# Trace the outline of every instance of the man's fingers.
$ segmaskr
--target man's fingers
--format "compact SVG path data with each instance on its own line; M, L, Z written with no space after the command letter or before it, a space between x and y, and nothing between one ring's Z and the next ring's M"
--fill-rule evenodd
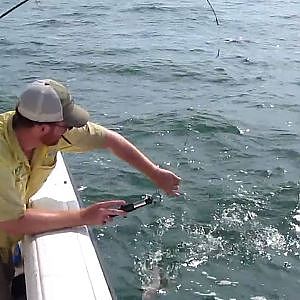
M126 201L122 200L109 200L111 201L107 201L96 203L95 206L97 206L99 208L116 208L126 204Z
M116 216L125 216L128 214L125 211L117 209L107 209L107 213L109 218Z
M167 193L167 194L171 196L180 196L181 194L180 189L179 191L179 187L176 187L171 189L165 192Z
M103 224L105 224L113 221L113 217L117 215L112 216L110 215L108 216L104 219Z
M178 176L174 174L175 178L178 182L182 180L181 177Z

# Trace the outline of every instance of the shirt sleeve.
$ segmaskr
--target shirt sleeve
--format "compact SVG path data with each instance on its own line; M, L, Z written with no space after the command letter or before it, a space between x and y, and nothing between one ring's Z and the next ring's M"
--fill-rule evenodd
M12 170L7 166L4 165L2 161L0 161L0 221L6 221L10 220L17 219L24 215L26 207L22 198L15 185L15 177Z
M88 121L87 125L80 128L74 128L71 130L66 132L63 136L58 145L58 150L66 152L85 152L97 149L100 149L105 141L105 135L106 129L102 126Z

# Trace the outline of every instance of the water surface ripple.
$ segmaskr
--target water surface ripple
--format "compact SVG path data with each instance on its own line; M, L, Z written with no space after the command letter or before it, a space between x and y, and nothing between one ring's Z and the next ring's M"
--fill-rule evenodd
M300 271L299 255L300 241L299 173L300 161L300 108L298 100L300 92L299 26L300 14L300 1L268 1L212 0L221 25L217 26L212 13L206 1L185 0L181 1L106 1L92 3L83 0L67 1L50 0L46 1L31 1L1 21L0 46L0 98L2 111L14 107L17 96L25 84L37 78L56 78L67 83L77 100L90 111L92 119L123 134L159 164L176 172L183 178L182 187L183 195L175 199L164 196L163 201L131 214L125 219L118 219L110 226L93 229L113 286L120 300L148 299L254 299L299 299ZM107 153L100 151L87 154L66 156L84 203L113 198L135 201L144 193L155 192L155 187L145 177ZM1 12L13 4L8 0L1 2Z

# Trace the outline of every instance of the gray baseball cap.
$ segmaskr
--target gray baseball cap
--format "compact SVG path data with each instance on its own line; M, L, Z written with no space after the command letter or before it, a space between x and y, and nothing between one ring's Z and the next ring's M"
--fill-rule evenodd
M63 84L51 79L46 79L42 80L37 80L27 86L27 87L20 96L17 106L18 112L24 117L33 121L42 122L58 122L63 121L69 127L82 127L88 122L89 114L86 110L75 104L73 99L67 88Z

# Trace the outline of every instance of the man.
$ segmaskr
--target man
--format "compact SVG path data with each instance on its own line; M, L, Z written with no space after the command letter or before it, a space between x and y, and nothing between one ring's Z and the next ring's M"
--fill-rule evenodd
M117 133L88 121L89 115L84 109L75 104L67 88L56 81L47 79L36 81L29 85L21 95L15 111L0 114L0 300L10 299L9 284L13 274L11 260L11 249L24 234L35 234L63 228L84 225L100 225L112 220L112 216L123 216L127 214L118 208L126 201L119 200L100 202L81 209L77 211L47 211L28 207L30 197L40 188L56 164L56 151L80 152L103 148L109 150L114 154L148 176L156 185L170 195L178 195L180 178L170 171L158 167L126 139Z

